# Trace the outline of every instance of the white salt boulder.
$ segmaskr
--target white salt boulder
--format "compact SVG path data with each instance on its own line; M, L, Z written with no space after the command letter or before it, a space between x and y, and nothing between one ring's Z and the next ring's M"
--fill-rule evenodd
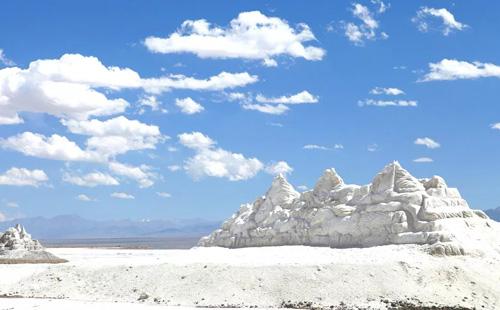
M18 224L14 227L7 229L4 233L0 235L0 264L31 263L56 263L67 262L64 260L59 258L45 250L38 240L32 239L31 235L27 233L24 227Z
M456 188L449 188L443 178L435 176L429 179L416 179L397 162L393 162L385 167L373 180L370 184L362 186L346 184L334 169L327 169L318 181L314 189L299 194L282 175L277 176L266 194L251 204L246 204L217 230L200 240L199 246L219 246L233 248L259 246L300 245L326 246L339 248L348 247L364 247L394 244L422 244L431 254L454 255L475 251L479 247L473 236L475 232L490 234L498 233L498 229L481 210L472 210Z

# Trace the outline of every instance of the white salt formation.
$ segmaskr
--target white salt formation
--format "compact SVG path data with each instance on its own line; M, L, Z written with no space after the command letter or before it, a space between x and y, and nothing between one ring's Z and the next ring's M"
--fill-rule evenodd
M416 179L397 162L388 165L373 179L372 183L364 186L346 184L334 169L327 169L312 190L298 194L282 175L276 177L267 193L253 203L242 205L239 211L223 224L221 228L200 240L199 246L217 246L233 248L261 246L299 245L326 246L335 248L358 247L366 247L393 244L427 244L430 254L459 255L473 249L477 240L471 237L474 227L483 226L490 227L490 222L484 212L470 209L467 203L456 188L449 188L441 177L435 176L429 179Z
M10 228L0 236L0 264L3 263L56 263L65 262L65 261L47 252L42 246L38 240L33 240L30 234L27 233L24 227L19 224Z

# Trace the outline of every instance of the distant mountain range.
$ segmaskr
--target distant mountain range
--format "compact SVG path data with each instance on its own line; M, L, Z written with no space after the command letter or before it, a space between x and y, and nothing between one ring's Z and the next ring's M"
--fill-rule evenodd
M497 209L493 209L485 210L485 213L492 219L500 222L500 207L495 208Z
M141 221L129 220L116 220L102 221L85 219L76 215L62 215L51 218L39 217L17 219L3 222L0 222L0 232L2 232L18 223L23 225L32 236L37 239L74 239L97 238L132 238L155 237L186 236L199 236L208 234L212 231L220 226L220 221L210 221L199 219L194 219L182 220L178 219L168 220L145 220Z
M80 239L103 238L139 238L162 237L197 237L208 234L220 227L220 221L209 221L201 219L141 220L89 220L76 215L61 215L52 218L38 217L24 218L0 222L0 232L2 232L18 223L23 225L32 236L37 239ZM485 213L492 219L500 222L500 207L493 209L485 210Z

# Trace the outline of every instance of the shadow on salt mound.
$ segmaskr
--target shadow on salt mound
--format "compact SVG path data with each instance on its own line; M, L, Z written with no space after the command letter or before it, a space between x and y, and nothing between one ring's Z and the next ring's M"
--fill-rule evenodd
M62 263L67 262L67 260L62 259L46 251L38 240L33 240L30 234L27 233L24 227L19 224L8 229L0 237L0 264L19 264Z
M376 175L371 183L365 186L346 184L334 169L327 169L313 189L299 194L283 176L276 177L266 194L251 204L245 204L217 230L200 240L199 246L218 246L232 248L291 245L323 246L336 248L367 247L394 244L417 244L425 246L424 251L434 255L463 255L478 248L472 241L474 235L487 235L498 234L498 226L494 226L484 212L470 209L467 203L456 188L449 188L441 177L435 176L429 179L416 179L397 162L392 162Z

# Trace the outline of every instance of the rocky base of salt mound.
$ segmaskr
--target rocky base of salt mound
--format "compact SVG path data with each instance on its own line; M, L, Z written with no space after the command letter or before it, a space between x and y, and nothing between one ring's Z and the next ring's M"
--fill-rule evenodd
M20 225L10 228L0 236L0 264L10 264L33 263L59 263L66 262L66 260L61 259L45 250L38 240L33 240L30 234L27 233L24 227Z
M392 162L376 175L371 184L362 186L345 183L334 169L327 169L312 190L301 193L297 192L282 175L276 177L267 193L250 204L246 204L217 230L200 240L199 246L217 246L233 248L261 246L301 245L324 246L335 248L367 247L394 244L416 244L425 245L429 254L446 255L462 255L467 252L499 250L498 245L481 242L488 238L488 233L477 235L477 227L489 229L493 223L483 211L471 209L456 188L448 187L443 178L436 176L426 179L416 179L397 162Z

